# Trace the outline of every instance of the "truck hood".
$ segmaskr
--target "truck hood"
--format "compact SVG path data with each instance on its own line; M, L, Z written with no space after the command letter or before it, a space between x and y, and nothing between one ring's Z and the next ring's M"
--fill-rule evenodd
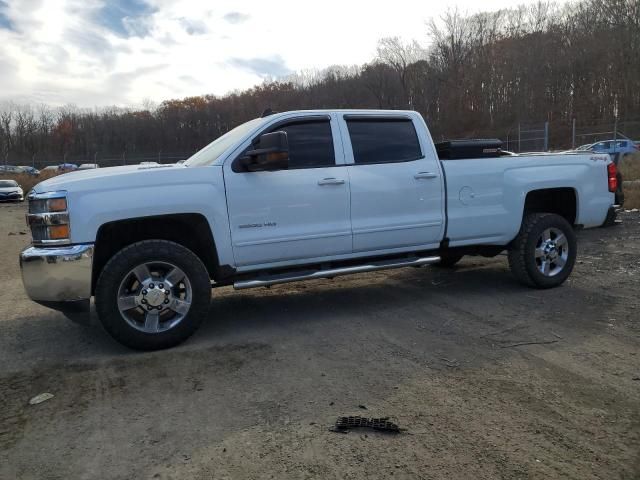
M123 188L130 188L138 186L147 186L154 183L182 183L194 177L186 172L191 169L183 165L170 164L166 165L136 165L91 169L66 173L46 180L36 185L32 190L37 193L66 190L70 192L92 190L117 190Z

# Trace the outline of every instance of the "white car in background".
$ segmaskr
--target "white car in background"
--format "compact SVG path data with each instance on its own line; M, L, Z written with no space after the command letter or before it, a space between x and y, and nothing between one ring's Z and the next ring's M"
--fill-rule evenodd
M83 163L85 164L81 164L78 168L78 170L88 170L93 169L100 168L98 164L96 163Z
M0 201L24 201L24 194L23 190L19 184L14 180L0 180Z

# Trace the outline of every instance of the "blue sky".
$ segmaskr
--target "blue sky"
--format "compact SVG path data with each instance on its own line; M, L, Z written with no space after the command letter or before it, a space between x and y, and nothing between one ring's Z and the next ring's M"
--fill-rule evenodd
M0 0L0 29L7 29L11 30L13 29L13 25L11 21L7 15L6 14L6 10L8 6L6 1L4 0Z
M128 37L132 34L142 36L149 34L148 28L141 28L138 32L135 27L142 24L140 21L152 15L157 12L157 8L148 3L143 0L110 0L104 3L102 7L97 9L94 15L94 21L112 32L124 37Z
M165 99L204 94L220 95L253 86L271 78L285 76L295 71L313 71L336 65L355 65L369 61L375 56L377 39L387 36L397 36L427 44L425 21L443 14L447 8L457 8L463 12L498 9L516 4L506 0L455 0L437 3L414 0L351 2L332 0L311 3L298 0L282 0L275 2L247 0L0 0L0 101L56 105L73 104L83 107L114 105L137 107L149 101L157 103Z

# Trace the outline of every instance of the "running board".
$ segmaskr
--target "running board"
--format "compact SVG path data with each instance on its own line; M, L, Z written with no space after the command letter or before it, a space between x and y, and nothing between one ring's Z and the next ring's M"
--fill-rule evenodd
M244 289L268 286L278 284L300 281L335 277L340 276L382 270L413 266L414 267L440 262L440 256L425 257L399 260L399 259L381 261L360 265L314 271L292 272L268 276L268 275L258 277L254 279L238 281L233 284L234 288L239 290Z

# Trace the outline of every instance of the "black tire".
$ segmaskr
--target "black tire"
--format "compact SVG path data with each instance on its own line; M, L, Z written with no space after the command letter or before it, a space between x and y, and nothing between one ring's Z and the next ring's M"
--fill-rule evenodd
M617 213L615 209L614 208L610 208L607 213L607 215L602 225L601 224L601 228L604 228L614 226L618 224L616 222L617 218Z
M157 350L171 347L181 343L194 333L208 313L211 295L211 283L207 269L198 257L190 250L176 243L163 240L144 240L123 248L109 260L100 274L95 291L95 305L100 320L107 332L120 343L137 350ZM164 262L180 268L190 283L192 297L187 313L174 327L155 333L148 333L135 328L124 317L118 307L118 298L121 285L136 266L155 262ZM146 314L143 309L141 314L144 318Z
M451 268L455 266L464 256L460 254L442 254L440 261L434 264L434 266L442 268Z
M509 265L513 274L518 281L530 287L544 289L559 286L568 278L574 266L577 252L577 241L572 226L561 216L549 213L534 213L525 216L519 232L512 244L508 254ZM536 249L541 245L540 241L543 233L550 230L560 232L565 236L567 251L563 266L559 266L550 261L549 274L559 268L556 273L545 275L541 270L542 259L536 259ZM564 252L564 247L554 250Z
M620 172L617 172L616 179L617 177L617 185L618 185L617 189L615 193L615 198L614 200L615 204L619 206L619 207L623 207L624 203L624 198L625 200L623 185L623 180L622 176Z

